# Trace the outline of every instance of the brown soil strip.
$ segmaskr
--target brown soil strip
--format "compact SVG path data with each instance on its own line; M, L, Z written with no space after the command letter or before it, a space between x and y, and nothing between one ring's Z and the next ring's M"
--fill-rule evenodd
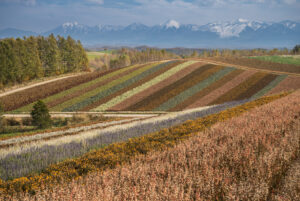
M244 92L234 99L236 100L240 100L249 98L255 94L259 91L261 90L271 82L275 79L276 79L277 75L272 74L268 74L255 84L251 86L248 90Z
M68 94L62 97L48 103L47 104L48 107L51 108L64 102L79 96L87 92L95 89L107 83L120 78L126 75L131 73L136 70L137 70L137 68L133 68L112 77L99 82L80 90L75 92L75 93ZM139 66L139 68L144 66L146 65L141 65L143 66Z
M102 99L87 106L79 110L82 111L88 111L100 105L105 103L113 98L114 98L126 92L147 82L151 80L157 76L176 66L184 62L182 61L180 62L178 62L170 64L169 65L164 67L156 72L147 76L143 79L127 87Z
M219 97L225 94L234 88L254 74L255 74L255 71L245 71L230 81L226 83L222 86L206 95L202 98L198 99L197 101L190 105L185 108L185 109L189 109L193 108L202 107L207 105L211 102L215 100Z
M170 110L171 111L180 111L189 106L190 105L194 104L198 100L205 96L211 92L217 89L228 82L229 82L233 79L245 71L239 69L232 72L222 78L211 85L202 90L189 98L183 102L179 104L175 107Z
M289 76L281 82L275 87L266 94L267 95L269 95L279 93L283 91L295 90L300 89L300 77L297 77Z
M300 73L300 67L296 65L290 64L283 64L265 61L262 61L257 59L253 59L237 57L219 57L215 58L210 58L208 59L222 62L235 64L237 65L241 65L253 68L260 69L275 71L293 73Z
M188 75L169 86L153 94L144 100L144 104L143 104L135 109L137 110L144 111L153 110L171 98L182 92L187 89L202 81L214 73L222 69L222 67L213 65L205 65Z
M115 70L104 71L106 72L90 73L74 77L71 77L53 82L48 83L34 87L23 90L0 98L0 103L1 101L4 106L4 110L7 111L11 111L36 101L66 90L78 85L89 81L114 71L118 69L113 69Z
M220 104L226 102L232 101L234 100L238 100L237 97L238 97L243 93L249 89L255 84L261 80L261 79L267 75L266 73L257 72L249 78L228 92L209 104L209 105Z
M143 91L142 92L137 94L114 106L109 109L109 110L120 111L133 111L130 107L141 101L150 95L154 93L171 84L177 80L182 78L199 68L201 65L205 65L202 63L198 63L189 66L178 72L166 79Z

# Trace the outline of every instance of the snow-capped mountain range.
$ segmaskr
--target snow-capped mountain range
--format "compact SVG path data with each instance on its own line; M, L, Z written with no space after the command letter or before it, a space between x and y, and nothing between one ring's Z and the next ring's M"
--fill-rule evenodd
M76 39L81 40L84 45L113 45L118 46L125 45L132 46L145 45L163 47L170 47L181 46L185 47L222 48L261 48L286 47L290 48L300 43L300 23L292 21L272 22L251 21L243 19L239 19L231 22L216 22L203 25L187 24L181 24L173 19L159 25L152 26L148 26L138 23L134 23L127 26L102 25L92 26L83 25L76 22L68 22L61 25L52 30L42 33L37 33L13 29L5 29L0 31L0 38L11 37L21 37L31 35L48 35L52 33L56 35L68 36L69 35Z

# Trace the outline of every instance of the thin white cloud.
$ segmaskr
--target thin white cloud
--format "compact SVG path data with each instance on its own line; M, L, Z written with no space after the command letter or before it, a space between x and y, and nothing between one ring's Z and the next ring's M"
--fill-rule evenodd
M294 4L298 1L296 0L283 0L286 4L291 4L289 5Z
M0 0L0 2L11 3L19 3L30 6L36 5L36 0Z
M101 5L104 3L104 0L86 0L89 2Z

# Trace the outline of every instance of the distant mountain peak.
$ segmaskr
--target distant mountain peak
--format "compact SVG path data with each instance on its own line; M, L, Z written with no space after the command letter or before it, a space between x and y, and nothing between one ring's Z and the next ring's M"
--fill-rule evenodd
M249 20L241 18L240 17L237 21L241 23L245 23L249 22Z
M144 29L149 28L147 26L141 23L133 23L129 25L126 27L132 30Z
M290 29L294 29L297 25L295 22L288 20L284 20L286 21L282 21L281 24L282 24L288 28Z
M163 24L161 25L163 26L167 28L167 29L170 28L176 28L176 29L180 28L180 23L175 20L169 20Z
M73 22L66 22L61 25L65 28L71 28L79 25L77 21Z
M225 22L210 23L206 25L204 25L202 29L204 29L208 31L214 32L216 33L222 38L239 37L241 32L243 32L247 27L255 31L261 28L266 26L266 23L261 22L257 21L251 21L246 19L240 18L238 19L233 21L227 22L229 21Z

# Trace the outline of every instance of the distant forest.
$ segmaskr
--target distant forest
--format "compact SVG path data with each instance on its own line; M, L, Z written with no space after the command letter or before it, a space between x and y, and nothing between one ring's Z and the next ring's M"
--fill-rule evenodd
M0 88L6 86L24 82L32 79L72 72L84 71L88 70L88 59L85 51L80 41L76 41L70 37L65 38L60 36L55 37L52 33L49 37L40 36L36 37L31 36L27 38L25 36L23 39L19 38L15 39L11 38L0 40Z

